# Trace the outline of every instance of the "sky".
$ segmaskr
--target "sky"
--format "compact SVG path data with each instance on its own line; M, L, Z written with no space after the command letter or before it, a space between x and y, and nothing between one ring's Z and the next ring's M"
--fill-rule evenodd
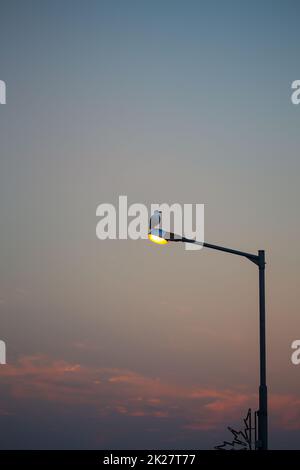
M0 365L0 447L4 449L127 449L152 448L167 449L210 449L229 437L226 426L239 426L249 407L257 409L258 371L258 284L256 267L244 259L204 249L198 252L188 252L178 245L158 246L144 240L104 240L96 239L96 207L101 203L117 204L119 195L127 195L129 203L205 203L205 241L252 252L265 248L267 263L267 335L271 449L300 449L300 367L291 364L291 342L300 338L299 309L299 132L300 108L291 103L291 83L299 77L299 1L138 1L2 0L0 6L0 79L7 83L7 103L0 106L0 337L7 345L7 365Z

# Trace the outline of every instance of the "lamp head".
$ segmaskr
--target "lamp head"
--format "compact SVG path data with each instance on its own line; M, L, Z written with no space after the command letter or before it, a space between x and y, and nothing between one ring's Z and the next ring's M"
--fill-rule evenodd
M149 231L148 236L149 240L155 243L160 244L165 244L169 242L166 238L166 232L160 228L154 228L161 224L161 211L156 210L150 218L149 225Z
M165 238L167 234L166 233L164 230L160 229L153 229L149 231L148 236L149 240L155 243L160 244L167 244L168 242L169 241Z

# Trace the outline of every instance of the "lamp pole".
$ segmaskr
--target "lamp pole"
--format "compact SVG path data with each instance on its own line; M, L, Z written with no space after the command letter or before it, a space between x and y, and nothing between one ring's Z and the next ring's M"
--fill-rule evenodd
M259 399L258 422L258 430L259 448L266 451L268 447L268 417L267 396L266 373L266 332L265 309L265 251L260 249L258 253L259 281L259 312L260 334L260 376Z
M201 245L204 247L244 257L256 264L259 270L259 329L260 373L259 396L258 423L258 440L255 447L259 450L268 450L268 411L267 396L266 373L266 331L265 308L265 250L259 250L257 255L203 242L203 243L190 239L176 235L172 233L166 233L163 239L167 242L176 242L191 243ZM161 237L160 232L156 230L156 239ZM150 230L149 235L152 234L150 222Z

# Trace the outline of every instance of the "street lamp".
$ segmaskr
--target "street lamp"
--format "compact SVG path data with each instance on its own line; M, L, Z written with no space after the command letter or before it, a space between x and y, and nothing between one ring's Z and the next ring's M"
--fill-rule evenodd
M169 242L179 242L196 244L204 247L240 256L246 258L255 264L259 270L259 325L260 359L260 374L259 397L258 422L258 441L255 447L260 450L268 450L268 415L267 396L266 373L266 333L265 310L265 250L259 250L257 255L203 242L199 242L195 240L186 238L154 227L160 224L161 220L161 211L155 211L154 215L150 218L148 238L153 242L160 244L165 244Z

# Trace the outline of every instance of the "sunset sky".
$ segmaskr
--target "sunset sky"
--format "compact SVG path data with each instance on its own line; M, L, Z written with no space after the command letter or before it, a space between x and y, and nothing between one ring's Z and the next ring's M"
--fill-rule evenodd
M205 203L205 241L252 252L265 248L267 260L267 328L270 417L270 447L279 449L300 448L300 366L291 364L291 342L300 338L299 301L300 226L299 213L299 181L300 107L291 103L291 82L300 78L299 57L300 33L299 25L300 5L296 0L233 1L119 0L26 0L2 0L0 4L0 79L7 83L7 105L0 105L0 339L7 343L7 365L0 365L0 448L126 449L151 448L172 449L189 448L210 449L230 437L226 426L238 427L249 406L258 409L258 279L256 267L248 260L208 250L189 252L177 244L159 247L144 240L98 240L96 236L96 207L103 202L117 204L119 195L128 195L128 203Z

